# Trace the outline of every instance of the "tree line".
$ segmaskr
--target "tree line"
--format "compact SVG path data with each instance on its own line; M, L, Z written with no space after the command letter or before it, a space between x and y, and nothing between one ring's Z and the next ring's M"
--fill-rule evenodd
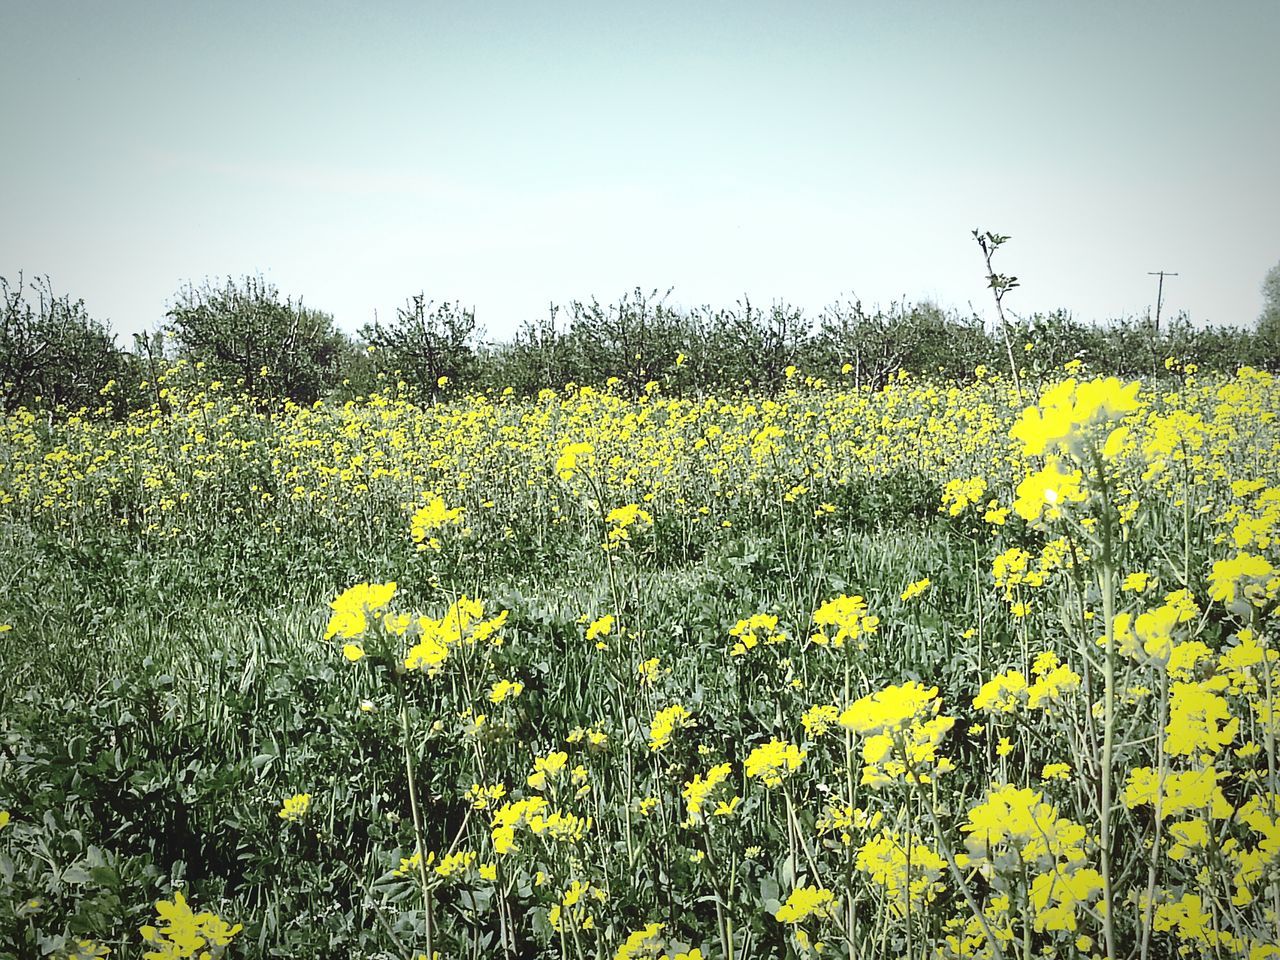
M508 341L487 341L472 308L413 295L389 322L365 323L353 337L336 327L332 315L281 293L261 276L185 285L175 297L160 328L121 347L107 324L92 317L82 301L55 292L48 277L0 279L0 403L6 409L101 410L118 415L154 399L144 393L104 390L106 384L153 382L167 365L184 358L208 380L218 380L269 402L357 397L397 388L429 402L445 392L510 388L521 396L575 382L639 394L657 383L667 393L777 392L792 373L878 389L900 372L960 380L971 378L978 366L1007 369L1009 355L1032 375L1058 370L1074 359L1094 370L1121 375L1163 375L1168 356L1210 370L1233 370L1244 364L1280 372L1280 264L1264 281L1265 309L1252 329L1195 325L1183 314L1156 331L1147 318L1123 318L1100 324L1083 323L1064 310L1013 318L999 331L930 303L895 303L870 309L855 299L833 303L813 317L782 301L763 306L742 298L730 307L675 307L663 293L637 288L611 303L572 301L522 325Z

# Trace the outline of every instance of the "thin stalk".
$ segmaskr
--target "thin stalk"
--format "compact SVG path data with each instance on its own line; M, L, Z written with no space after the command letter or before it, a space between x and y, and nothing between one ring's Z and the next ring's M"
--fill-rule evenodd
M1140 960L1148 960L1160 847L1162 829L1164 780L1166 776L1163 732L1165 727L1168 695L1168 670L1162 667L1160 698L1158 706L1158 722L1156 742L1157 758L1157 788L1154 809L1155 825L1146 892L1147 902L1141 921Z
M1277 816L1276 798L1278 785L1277 764L1277 748L1275 734L1276 704L1273 686L1271 660L1269 656L1271 649L1264 632L1261 617L1256 610L1251 610L1251 624L1257 637L1261 638L1263 652L1262 665L1268 723L1262 724L1268 769L1268 792L1269 816L1274 821ZM1275 920L1276 937L1280 940L1280 880L1272 879L1270 890Z
M1105 911L1102 921L1107 960L1116 960L1114 921L1115 916L1111 870L1112 825L1114 777L1115 691L1117 646L1115 640L1115 569L1109 492L1102 463L1095 453L1094 457L1102 498L1103 557L1100 570L1105 635L1106 641L1104 668L1104 725L1101 761L1100 860Z
M426 852L423 831L422 819L410 746L410 729L407 702L401 684L401 721L403 741L403 753L409 792L418 863L420 885L424 908L424 931L427 960L434 960L432 945L433 941L431 910L431 895L426 872Z
M991 949L993 960L1005 960L1004 954L983 912L964 877L959 867L952 847L944 834L933 799L923 790L918 782L914 767L900 738L895 736L894 741L906 769L906 780L926 808L933 826L939 849L947 863L952 877L983 932Z

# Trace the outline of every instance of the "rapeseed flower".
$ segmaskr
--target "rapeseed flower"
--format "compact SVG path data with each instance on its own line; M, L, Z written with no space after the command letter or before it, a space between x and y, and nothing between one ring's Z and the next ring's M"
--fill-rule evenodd
M232 940L243 928L241 924L230 925L212 912L204 911L197 914L191 910L181 892L175 892L172 901L159 901L155 904L159 926L143 926L140 932L143 940L156 949L143 953L144 960L177 960L184 957L199 957L203 960L216 960L221 957Z
M1215 561L1209 576L1209 591L1211 599L1222 602L1230 607L1238 601L1244 601L1256 607L1263 607L1280 597L1280 572L1264 557L1240 551L1233 559Z
M553 751L543 756L535 758L534 765L534 772L527 777L527 784L534 789L541 791L546 789L549 777L555 780L565 767L568 759L567 753L563 751Z
M703 810L719 786L728 779L732 771L732 764L722 763L714 766L707 771L706 775L695 774L693 780L685 782L682 792L686 805L686 813L685 826L691 826L703 822Z
M824 646L828 644L837 648L842 647L845 642L873 634L879 629L880 617L868 615L868 607L863 597L842 595L822 604L813 614L813 621L820 629L810 637L810 642Z
M336 635L349 640L363 635L368 628L368 615L377 617L389 603L397 588L396 583L372 584L365 582L349 588L331 602L332 613L325 634L326 641Z
M1204 682L1176 682L1171 686L1169 716L1166 728L1165 750L1172 756L1195 756L1216 754L1234 739L1239 730L1241 720L1233 716L1226 699L1216 692L1226 688L1226 678L1217 677Z
M1083 826L1059 815L1058 806L1044 801L1042 792L1006 785L988 791L986 798L969 810L967 821L959 829L966 835L964 865L990 863L999 873L1019 869L1021 863L1052 867L1059 863L1075 864L1083 861L1086 832Z
M1039 522L1042 518L1050 521L1060 519L1064 507L1070 503L1080 503L1088 499L1088 493L1083 487L1083 475L1079 469L1063 470L1058 459L1051 457L1043 468L1027 475L1017 486L1013 509L1020 517L1030 522Z
M745 619L740 619L729 631L729 636L735 639L730 650L730 655L735 657L744 655L760 644L775 645L784 643L787 639L786 631L778 629L778 616L758 612Z
M1114 420L1138 409L1140 405L1137 395L1140 387L1138 380L1123 385L1115 376L1078 383L1073 377L1054 385L1042 394L1038 407L1027 407L1009 432L1011 438L1022 442L1022 452L1026 455L1041 455L1057 451L1073 453L1080 460L1079 444L1087 428Z
M58 954L58 960L98 960L109 956L112 951L108 948L89 939L77 939L72 946L66 949L65 953Z
M907 728L914 720L936 716L941 705L936 686L927 688L914 680L898 686L889 686L883 690L861 698L842 712L838 720L841 725L859 734L870 735L900 731Z
M744 769L747 776L760 779L766 787L777 787L801 766L808 752L786 741L775 738L754 748L745 760Z
M658 752L670 745L672 736L677 730L695 727L697 723L690 712L682 705L677 703L659 710L651 722L649 732L649 747L651 751Z
M821 887L810 887L802 883L791 892L786 902L775 911L774 918L783 923L796 924L804 922L810 918L825 919L832 919L839 906L839 902L831 890Z
M860 847L855 860L855 868L869 875L871 879L883 888L891 911L896 916L903 916L908 909L919 910L932 902L946 888L940 879L947 870L947 862L929 845L910 833L904 834L894 830L883 830Z
M464 522L464 510L461 506L449 507L441 496L434 494L426 494L425 504L416 510L411 521L411 538L420 550L431 550L438 551L443 547L435 532L451 526L461 527Z
M662 949L663 945L660 935L665 926L661 923L654 922L648 924L640 930L631 933L615 953L613 960L655 960Z
M1172 817L1187 811L1204 811L1217 820L1231 816L1233 809L1218 783L1222 776L1212 764L1197 770L1164 773L1163 778L1155 769L1148 767L1136 767L1130 770L1121 797L1125 805L1130 808L1142 805L1159 806L1161 819Z
M931 587L931 580L928 578L924 578L908 585L903 591L900 596L900 600L905 602L923 594Z
M312 796L307 793L293 795L285 800L278 816L288 822L299 822L305 818L310 808Z

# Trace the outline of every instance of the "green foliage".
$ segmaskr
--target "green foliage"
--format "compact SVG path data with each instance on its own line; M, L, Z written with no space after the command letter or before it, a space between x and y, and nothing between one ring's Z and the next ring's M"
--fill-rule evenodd
M1260 354L1257 358L1258 365L1274 371L1280 369L1280 262L1269 270L1264 279L1262 286L1264 305L1257 322L1256 335L1257 346Z
M994 345L986 336L979 322L947 314L933 304L891 304L888 310L865 311L860 301L834 303L822 313L819 330L820 343L827 353L819 369L841 371L847 363L855 386L867 385L879 390L900 370L958 380L968 379L979 364L992 362L995 356Z
M22 406L62 407L70 412L83 407L93 409L100 405L99 389L108 381L121 375L124 364L108 326L89 317L83 301L54 293L49 277L38 277L25 288L21 273L14 285L0 276L0 402L7 411Z
M426 408L385 399L268 412L197 380L181 362L153 377L168 399L117 425L83 420L46 426L25 412L5 420L6 500L0 499L0 552L11 566L0 608L0 807L14 818L0 833L0 927L22 960L60 953L81 936L133 957L153 902L181 891L194 904L245 926L229 956L417 957L429 914L441 956L569 956L547 912L573 880L609 888L580 956L609 955L640 924L661 918L670 942L711 944L719 931L753 957L797 956L777 913L802 882L829 877L861 930L887 921L880 944L860 953L833 942L830 955L916 956L853 861L858 843L818 826L839 796L909 823L929 815L903 797L811 775L776 793L735 774L738 819L698 830L680 825L682 788L720 759L735 768L771 737L799 740L802 714L911 677L937 685L949 711L966 718L981 680L1046 649L1092 651L1107 614L1065 550L1020 514L987 520L988 504L1010 502L1024 470L1003 439L1016 409L1008 382L987 376L946 388L908 378L883 390L806 388L783 372L777 396L676 401L659 391L636 402L576 389L522 403L475 398ZM1199 575L1220 552L1211 519L1275 501L1251 482L1195 481L1206 459L1162 470L1137 496L1116 570L1149 572L1167 587L1185 583L1206 606L1206 639L1218 646L1224 632ZM596 818L589 842L570 854L523 831L513 857L494 856L496 878L449 883L434 872L449 849L487 859L495 809L473 809L465 797L475 783L502 783L512 801L527 797L533 759L562 748L574 757L549 795L559 807ZM1259 376L1205 379L1181 394L1155 390L1158 415L1185 407L1220 419L1202 450L1229 438L1240 480L1267 481L1251 464L1274 442L1269 381ZM463 592L507 613L502 644L456 645L441 676L406 675L396 612L436 616ZM1047 755L1037 738L994 756L1012 718L995 717L986 729L958 724L945 749L959 764L945 782L951 820L997 776L1035 784ZM838 652L807 641L823 600L856 591L883 622ZM396 579L398 605L325 642L333 596L357 581ZM1057 371L1086 332L1063 314L1027 327L1029 379ZM1039 553L1043 580L1016 597L1033 601L1019 614L995 587L993 557L1015 544ZM951 363L930 339L949 319L927 306L897 320L918 333L900 363ZM737 621L753 612L774 617L790 639L737 657L727 644ZM410 533L430 489L465 515L423 551ZM646 746L651 717L676 700L698 721L660 754ZM601 550L608 509L626 503L654 512L614 549ZM851 763L849 740L806 735L807 771ZM417 821L432 862L430 906L397 864L415 850ZM820 331L805 342L819 364L848 363L848 344ZM1144 819L1124 819L1125 876L1139 876ZM912 917L917 944L942 937L948 916L940 905ZM609 742L601 751L565 740L573 728L599 723ZM956 511L946 512L948 480L983 482ZM597 648L585 624L606 611L620 626ZM562 465L566 441L587 432L595 447ZM575 797L569 770L581 761L590 790ZM311 797L298 820L281 817L282 802ZM495 680L522 683L522 694L494 699ZM1070 556L1097 548L1083 524ZM710 354L685 353L671 380ZM876 321L849 307L847 331ZM1186 438L1175 415L1163 444ZM364 644L356 658L338 652L344 639ZM1151 604L1135 596L1123 600L1131 614ZM82 451L121 450L95 463Z
M373 370L391 375L426 395L434 396L444 389L441 378L457 385L471 384L477 366L475 348L477 333L474 311L448 301L437 305L420 293L408 299L405 306L398 309L396 320L386 325L376 321L361 328L359 338L373 350L369 358Z
M289 299L282 301L276 288L260 277L243 277L238 283L229 278L221 289L206 281L200 288L190 284L180 290L166 315L179 355L203 366L209 375L238 384L255 396L285 398L301 403L310 403L336 386L338 361L345 337L334 328L332 316Z
M895 302L869 310L857 298L833 302L813 318L782 300L763 308L745 298L728 307L670 305L667 293L637 287L612 303L572 301L565 307L552 304L545 318L527 321L505 342L484 343L473 311L456 302L433 303L421 293L409 298L391 323L367 323L353 339L335 329L331 316L286 298L259 276L182 288L161 331L136 336L132 351L118 351L107 327L88 318L83 302L53 295L47 278L31 284L34 301L0 277L4 325L0 333L0 401L8 410L24 404L71 412L81 407L117 418L149 404L166 408L158 381L175 359L187 359L198 379L217 379L252 393L268 407L283 399L307 404L321 397L352 399L374 393L436 399L443 391L507 389L522 397L573 383L640 395L652 384L673 395L777 394L793 375L879 390L901 372L966 382L979 366L1000 367L1038 382L1073 361L1118 375L1169 376L1192 362L1205 371L1231 372L1243 366L1280 370L1280 267L1273 268L1264 284L1265 307L1255 330L1199 325L1180 314L1157 333L1141 317L1086 324L1064 310L1005 316L1000 302L1018 280L992 272L989 259L1009 238L976 232L1002 320L989 331L978 317L941 309L932 303Z

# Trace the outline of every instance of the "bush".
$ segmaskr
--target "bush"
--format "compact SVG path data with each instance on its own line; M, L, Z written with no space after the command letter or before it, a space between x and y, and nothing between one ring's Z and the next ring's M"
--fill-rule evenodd
M377 370L389 373L432 396L444 388L440 381L443 376L455 383L471 383L476 365L474 341L477 332L474 311L456 303L435 304L420 293L406 300L406 305L398 310L396 320L385 326L376 321L361 328L360 336L373 350L373 365Z
M301 403L311 403L337 384L337 363L346 337L334 328L332 316L288 299L281 301L278 290L260 277L244 277L238 283L228 278L224 287L215 288L207 281L199 289L189 284L179 292L166 316L180 356L204 365L209 376L236 382L255 396L285 398Z
M0 276L0 402L7 411L22 406L42 406L67 409L96 408L100 401L99 390L122 370L123 362L107 324L89 318L83 300L72 301L68 295L55 295L47 275L26 285L34 296L34 303L25 296L22 274L12 287L7 279Z

